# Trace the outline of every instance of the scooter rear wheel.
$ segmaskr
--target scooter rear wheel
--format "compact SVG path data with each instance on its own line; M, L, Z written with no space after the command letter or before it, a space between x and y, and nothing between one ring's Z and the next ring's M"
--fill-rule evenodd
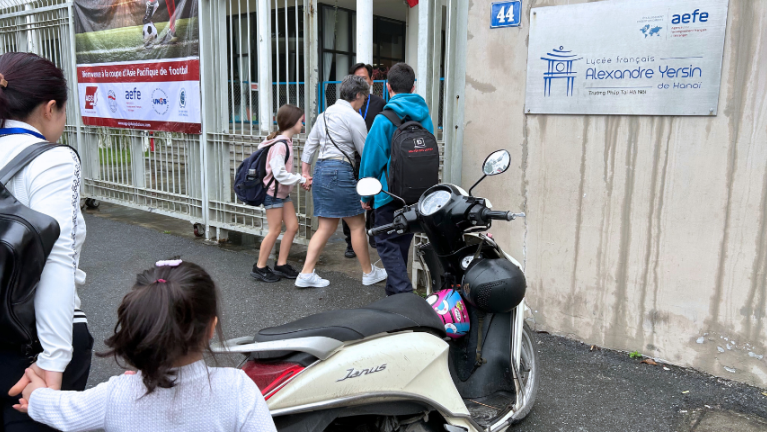
M535 349L535 337L534 333L527 323L525 323L522 338L522 344L520 368L520 377L524 398L522 407L512 416L512 424L516 424L522 421L529 413L532 409L535 402L539 384L539 374L538 361Z

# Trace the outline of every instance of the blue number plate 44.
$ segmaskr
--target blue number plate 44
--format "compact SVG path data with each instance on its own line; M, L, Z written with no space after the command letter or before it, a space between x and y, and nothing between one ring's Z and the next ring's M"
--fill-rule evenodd
M490 28L515 27L520 26L521 20L521 0L517 0L515 1L497 2L491 4L491 23Z

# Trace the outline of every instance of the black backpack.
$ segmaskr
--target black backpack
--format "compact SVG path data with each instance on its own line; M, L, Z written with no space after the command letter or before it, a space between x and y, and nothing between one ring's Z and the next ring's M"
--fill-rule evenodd
M26 355L31 355L40 350L37 338L34 305L35 292L48 256L60 234L59 224L54 218L31 209L19 203L5 186L11 178L42 153L58 147L69 147L65 145L45 143L39 143L27 147L0 171L0 341L5 345L21 347Z
M439 183L439 165L440 161L439 148L435 136L423 127L419 122L410 120L403 122L393 110L385 109L382 113L388 118L397 129L393 133L391 143L391 160L389 170L387 174L388 191L393 194L404 199L408 205L418 202L421 195L429 188Z
M276 191L279 184L274 177L272 179L266 187L263 182L266 175L266 168L269 150L280 141L286 145L285 165L289 158L290 150L286 141L281 140L257 150L253 153L240 164L236 172L234 186L234 191L238 199L249 205L256 206L262 205L269 189L274 182Z

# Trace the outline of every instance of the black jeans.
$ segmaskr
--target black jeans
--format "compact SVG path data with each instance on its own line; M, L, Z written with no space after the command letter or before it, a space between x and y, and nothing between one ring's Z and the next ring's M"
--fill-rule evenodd
M7 392L24 374L24 370L31 365L30 359L17 351L0 349L0 402L0 431L9 432L43 432L54 431L54 429L40 423L35 422L26 414L22 414L11 407L17 403L20 396L12 397L8 396ZM62 390L73 390L80 391L85 389L90 369L92 350L94 341L85 323L75 323L73 327L73 356L63 375L62 384Z
M389 234L384 233L376 236L376 248L387 273L386 294L389 295L412 292L413 288L408 274L407 267L410 245L415 234L409 234L399 235L395 233ZM379 208L375 209L375 225L376 227L392 223L394 218L394 212L403 206L398 203L391 202Z

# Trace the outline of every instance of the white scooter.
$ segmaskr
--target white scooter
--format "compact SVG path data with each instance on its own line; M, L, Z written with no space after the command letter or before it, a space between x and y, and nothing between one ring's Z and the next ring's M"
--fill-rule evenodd
M397 211L393 223L372 229L369 234L424 232L431 242L419 246L418 257L428 271L428 278L434 289L457 288L466 303L470 319L470 333L459 339L446 338L445 326L431 306L416 294L392 295L362 308L320 313L277 327L262 329L254 336L232 339L214 347L215 352L242 352L248 357L241 366L262 391L279 431L350 431L411 432L452 431L504 431L531 412L538 386L538 372L533 333L524 321L526 283L519 263L506 253L489 237L478 232L488 230L492 219L510 221L525 214L491 211L488 200L472 196L456 185L439 184L426 191L417 203ZM485 160L482 179L505 172L510 163L509 152L500 149ZM383 189L377 179L361 179L356 189L361 196L377 195Z

